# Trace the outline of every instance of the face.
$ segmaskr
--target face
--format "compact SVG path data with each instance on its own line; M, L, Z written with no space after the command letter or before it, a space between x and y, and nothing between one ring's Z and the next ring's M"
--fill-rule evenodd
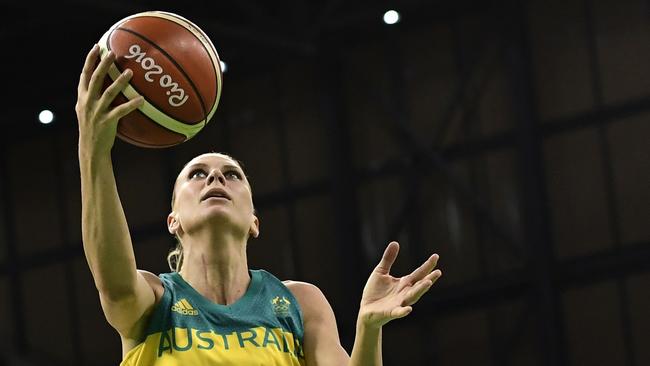
M227 227L238 233L255 237L259 234L259 224L254 212L251 189L244 173L239 164L231 158L225 155L216 153L210 153L201 155L191 160L182 170L177 178L174 188L174 195L172 211L168 217L168 225L170 233L178 236L200 229L206 225L216 225L222 229Z

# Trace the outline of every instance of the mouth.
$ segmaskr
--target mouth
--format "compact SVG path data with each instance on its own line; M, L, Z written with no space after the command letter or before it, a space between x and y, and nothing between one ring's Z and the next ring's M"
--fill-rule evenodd
M205 194L201 197L201 201L204 201L210 199L220 199L231 200L230 196L223 190L221 189L211 189Z

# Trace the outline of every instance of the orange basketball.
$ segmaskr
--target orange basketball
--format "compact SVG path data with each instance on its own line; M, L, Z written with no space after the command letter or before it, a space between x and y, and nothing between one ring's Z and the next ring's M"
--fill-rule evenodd
M173 13L158 11L148 11L129 16L114 24L101 38L99 42L101 59L112 50L117 58L111 67L105 82L105 88L127 68L134 72L129 84L112 104L117 105L141 95L145 98L143 105L120 120L118 124L117 136L127 142L142 147L159 148L173 146L186 141L201 131L214 115L220 98L222 82L221 64L215 47L207 35L196 25L187 19Z

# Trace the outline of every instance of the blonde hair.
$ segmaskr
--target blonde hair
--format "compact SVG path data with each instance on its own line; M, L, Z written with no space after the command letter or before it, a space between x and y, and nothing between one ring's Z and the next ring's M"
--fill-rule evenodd
M179 237L175 235L176 242L176 246L169 251L167 258L168 265L171 271L176 272L180 272L183 264L183 249L181 241ZM222 156L231 160L237 163L243 171L243 164L239 161L233 158L229 155L224 153L216 152L212 152L203 154L197 156L209 154L216 154ZM175 200L175 194L176 180L173 187L171 202L171 208L173 212ZM183 166L180 172L190 163L188 162Z
M175 247L169 252L167 256L167 260L170 270L174 272L179 272L182 267L183 261L183 249L180 241L176 236L177 243Z

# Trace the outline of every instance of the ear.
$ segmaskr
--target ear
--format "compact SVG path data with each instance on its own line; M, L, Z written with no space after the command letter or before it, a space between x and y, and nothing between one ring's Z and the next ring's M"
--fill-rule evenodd
M167 224L169 233L173 235L177 235L178 229L179 231L180 224L179 220L178 220L175 212L172 212L168 215L167 220Z
M253 219L253 221L249 230L249 235L254 238L257 238L259 235L260 231L259 227L260 227L259 219L254 214Z

